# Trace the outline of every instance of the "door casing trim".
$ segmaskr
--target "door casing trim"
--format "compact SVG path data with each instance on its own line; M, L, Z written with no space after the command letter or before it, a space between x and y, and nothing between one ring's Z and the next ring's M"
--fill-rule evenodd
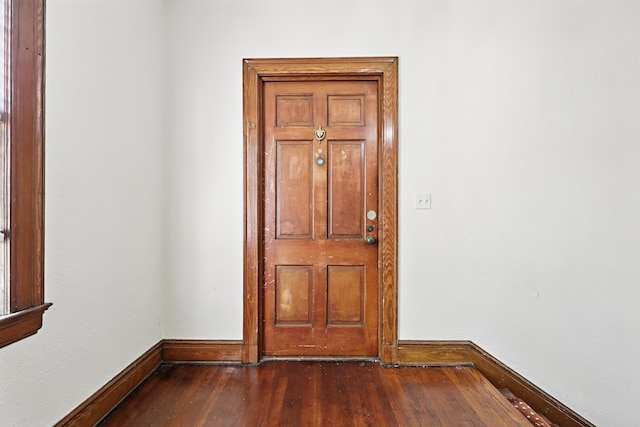
M264 145L262 140L263 130L262 116L263 94L262 88L265 81L330 80L374 80L378 82L378 96L379 120L378 127L379 183L379 263L378 282L379 290L378 357L383 364L394 365L398 363L398 188L398 57L362 57L355 58L243 59L244 204L243 332L242 362L246 364L259 363L261 355L261 283L263 275L263 180L262 176Z

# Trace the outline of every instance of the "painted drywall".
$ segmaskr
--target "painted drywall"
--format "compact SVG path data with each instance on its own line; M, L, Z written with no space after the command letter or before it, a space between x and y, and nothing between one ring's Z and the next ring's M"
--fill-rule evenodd
M640 60L639 6L633 1L435 1L329 0L319 4L299 1L165 0L57 0L48 2L46 269L47 299L55 304L45 315L45 326L37 335L0 350L0 409L4 426L52 425L161 338L242 339L242 113L241 58L394 55L400 58L400 339L470 339L598 425L635 425L635 399L630 391L640 386L640 371L632 358L640 349L636 330L640 244L639 146ZM414 211L413 196L419 192L432 193L432 210Z
M47 4L46 179L46 240L45 265L46 301L55 303L44 315L44 326L38 334L0 350L0 422L1 426L52 426L162 338L163 262L163 114L164 51L162 2L153 0L54 0Z
M167 153L168 229L166 338L242 339L242 58L392 55L400 57L400 297L399 330L401 339L470 339L598 425L634 425L636 420L634 395L623 391L640 387L640 369L632 358L640 349L637 331L640 271L640 167L640 83L639 4L634 1L442 1L332 0L319 3L299 1L170 0L166 2L168 147ZM413 210L414 193L431 193L432 210Z

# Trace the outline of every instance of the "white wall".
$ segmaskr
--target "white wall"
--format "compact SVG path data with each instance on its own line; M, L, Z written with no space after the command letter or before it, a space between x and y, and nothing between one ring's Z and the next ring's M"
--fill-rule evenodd
M287 57L395 55L400 57L400 339L470 339L598 425L634 425L636 419L634 389L640 387L640 370L633 357L640 349L637 331L640 271L640 141L640 83L639 3L632 1L442 1L332 0L321 3L294 1L173 0L166 3L167 47L168 165L168 278L165 337L174 338L242 339L242 104L241 61L243 57ZM431 192L434 207L429 211L413 210L413 194Z
M602 2L569 0L513 1L332 0L321 3L278 0L49 0L48 5L46 268L46 299L56 304L45 314L45 327L35 336L0 350L0 410L3 426L45 426L56 422L161 338L242 339L242 57L261 57L398 55L400 59L400 339L470 339L598 425L635 425L634 389L640 387L640 369L632 358L640 349L637 331L640 240L640 149L639 6L632 0ZM412 209L415 192L431 192L434 206L429 212Z
M50 426L62 418L139 356L162 338L163 262L163 115L164 53L162 0L51 0L47 7L46 202L46 301L55 303L44 315L44 326L38 334L0 350L0 425L5 426Z

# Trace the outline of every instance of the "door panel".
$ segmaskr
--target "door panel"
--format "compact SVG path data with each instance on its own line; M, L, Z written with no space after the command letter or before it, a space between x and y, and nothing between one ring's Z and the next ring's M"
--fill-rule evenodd
M276 124L279 127L294 126L313 126L313 95L278 95L276 98Z
M290 325L301 325L310 326L312 323L312 313L313 309L312 305L313 297L311 293L312 289L312 270L311 266L276 266L276 281L275 285L276 299L276 309L275 318L277 326Z
M313 223L312 199L313 189L313 148L312 141L278 141L277 146L276 161L277 166L276 175L276 189L275 193L277 214L276 223L277 239L311 239Z
M328 126L365 126L365 104L365 97L356 95L330 95L327 97L328 103L327 107L328 111Z
M367 211L378 211L377 112L377 81L332 81L274 82L264 84L264 141L265 155L264 186L265 190L264 217L263 354L267 355L300 356L376 356L378 347L378 250L377 244L366 244L366 237L377 237L377 218L367 219Z
M365 302L364 295L365 295L364 266L328 266L327 294L328 308L327 324L330 326L343 326L348 325L361 327L364 323Z
M365 178L365 141L330 141L329 145L328 180L328 213L329 239L364 239L363 215L364 191L363 185Z

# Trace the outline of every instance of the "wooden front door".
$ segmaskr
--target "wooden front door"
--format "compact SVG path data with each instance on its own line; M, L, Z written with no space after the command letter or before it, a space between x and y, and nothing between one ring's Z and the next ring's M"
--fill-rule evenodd
M270 81L264 83L264 213L263 354L267 356L310 356L373 357L378 355L378 134L378 83L374 81Z

